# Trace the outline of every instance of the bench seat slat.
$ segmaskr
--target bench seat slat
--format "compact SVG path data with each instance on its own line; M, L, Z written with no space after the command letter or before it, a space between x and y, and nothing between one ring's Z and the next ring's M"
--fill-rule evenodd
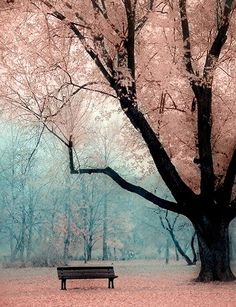
M93 270L89 271L85 270L83 271L69 270L65 271L61 270L63 271L59 271L59 273L66 274L76 273L77 274L92 274L96 273L103 274L114 274L114 271L101 271L95 270L91 271Z
M85 269L89 270L96 269L94 270L99 270L103 269L108 270L110 269L113 270L115 269L111 266L85 266L77 267L67 266L65 267L57 267L57 270L87 270Z
M80 278L86 277L90 278L94 277L94 278L98 277L103 278L115 277L115 274L111 274L97 273L98 272L94 273L82 273L82 274L80 273L75 272L71 273L59 274L60 279L61 278L65 277L63 278L78 278L82 277Z
M106 276L80 276L72 277L74 276L70 276L66 277L58 278L60 279L107 279L112 278L116 278L119 276L108 276L110 277Z
M110 275L114 275L114 272L94 272L96 271L92 272L87 272L81 271L83 272L75 271L76 272L70 271L66 271L68 272L59 272L60 274L65 275L86 275L86 274L90 275L97 274L109 276Z

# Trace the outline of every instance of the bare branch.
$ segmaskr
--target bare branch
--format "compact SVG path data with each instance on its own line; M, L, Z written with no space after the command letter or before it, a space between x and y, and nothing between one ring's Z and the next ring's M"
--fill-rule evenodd
M111 21L107 13L107 10L106 5L104 0L101 0L101 2L100 6L97 0L91 0L91 1L93 5L94 11L98 13L105 19L107 23L116 34L122 39L123 37L122 33L120 31Z
M136 194L153 203L164 209L170 210L178 213L182 213L181 206L173 202L161 199L155 195L141 187L133 184L127 181L123 178L115 171L111 168L109 167L105 167L107 168L98 169L100 168L80 169L79 172L81 174L90 174L95 173L99 174L104 174L110 177L119 185L124 189L131 192Z
M85 37L80 30L78 25L75 23L68 20L67 19L65 15L55 9L53 5L52 5L47 1L42 0L42 1L51 11L51 15L55 17L57 19L63 22L65 22L72 31L78 38L83 46L85 50L94 61L95 63L98 67L100 71L109 83L111 85L113 85L113 81L114 81L112 77L113 73L110 60L108 56L108 62L105 61L107 68L104 66L98 54L87 42ZM108 68L109 70L106 69Z
M45 127L46 126L43 126L40 133L37 141L35 146L28 159L28 161L24 171L25 174L27 170L30 165L32 158L35 153L36 152L41 140Z

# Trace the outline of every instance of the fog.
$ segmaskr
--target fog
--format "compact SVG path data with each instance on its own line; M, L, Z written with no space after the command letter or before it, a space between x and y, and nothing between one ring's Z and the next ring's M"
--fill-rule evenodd
M2 131L0 143L1 147L0 174L0 205L1 209L0 222L0 260L5 267L17 265L22 266L55 266L61 264L67 264L72 260L82 260L86 262L93 260L159 259L167 264L171 260L177 261L184 257L186 263L191 264L198 261L198 247L193 228L189 221L182 216L162 210L137 196L122 189L108 177L102 174L83 175L77 174L70 175L67 150L51 135L46 133L41 136L38 127L17 124L3 121L1 127ZM172 198L161 179L151 175L141 178L129 175L130 180L144 187L151 189L164 198ZM234 260L236 256L236 248L235 241L231 241L231 256ZM235 222L230 228L230 239L236 227ZM127 175L130 171L123 169L123 173Z

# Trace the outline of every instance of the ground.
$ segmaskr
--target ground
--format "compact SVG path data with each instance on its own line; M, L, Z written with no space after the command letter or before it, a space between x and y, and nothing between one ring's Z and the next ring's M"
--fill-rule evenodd
M20 268L16 269L10 268L6 269L0 268L0 307L41 307L48 306L65 307L69 306L88 307L126 307L130 306L145 307L191 307L236 307L236 282L222 283L217 282L208 284L196 283L193 280L197 275L199 268L196 266L188 266L182 262L178 263L174 262L167 265L159 261L127 261L125 262L114 262L115 273L120 276L115 281L115 289L107 289L107 280L79 280L67 281L67 291L60 291L60 283L57 277L56 268ZM111 261L105 264L111 264Z

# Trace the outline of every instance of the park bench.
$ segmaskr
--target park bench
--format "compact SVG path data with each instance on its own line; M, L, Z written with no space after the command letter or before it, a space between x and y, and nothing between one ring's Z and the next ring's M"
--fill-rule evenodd
M108 288L114 288L114 279L118 277L119 276L116 276L114 272L114 268L111 266L83 266L81 267L58 267L57 270L59 280L61 280L61 290L66 290L66 280L69 279L108 279Z

